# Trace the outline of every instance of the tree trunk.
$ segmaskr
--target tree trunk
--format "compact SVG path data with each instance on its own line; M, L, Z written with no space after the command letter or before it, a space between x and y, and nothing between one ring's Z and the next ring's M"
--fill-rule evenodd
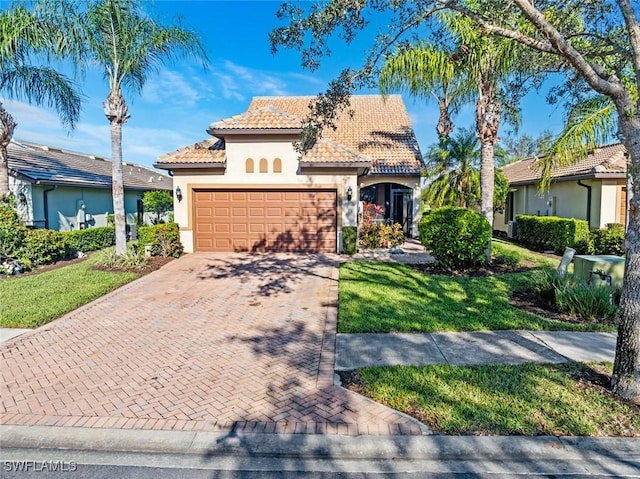
M0 197L10 192L9 187L9 177L8 154L7 149L13 135L16 124L13 118L3 107L0 101Z
M493 229L493 207L495 162L494 155L494 145L498 140L498 130L500 119L500 105L496 98L494 85L489 81L479 84L479 97L476 103L476 127L481 146L480 186L481 190L481 214ZM485 252L486 262L491 263L491 239Z
M122 168L122 124L128 120L128 108L120 90L112 90L104 104L105 115L110 122L110 126L112 150L112 190L116 246L116 255L122 255L126 253L126 223L124 203L124 194Z
M619 319L618 335L612 382L612 390L621 397L640 405L640 119L637 115L629 116L624 113L630 111L625 104L617 105L619 116L620 128L624 135L624 143L630 158L628 165L629 171L633 184L633 190L626 193L631 196L627 215L628 223L625 239L625 271L620 306L618 315Z
M449 111L449 106L447 102L443 100L438 100L439 110L439 119L436 128L437 135L440 140L448 139L453 130L453 123L452 123Z

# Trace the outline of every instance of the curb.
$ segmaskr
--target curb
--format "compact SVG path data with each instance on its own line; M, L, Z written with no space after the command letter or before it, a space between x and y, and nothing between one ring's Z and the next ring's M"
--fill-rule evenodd
M581 461L589 460L606 461L621 461L640 470L640 438L596 437L507 436L348 436L293 434L210 433L204 432L66 428L51 426L18 426L2 425L0 429L0 448L31 449L56 449L109 452L129 452L217 456L288 457L315 459L378 459L382 458L450 461L479 460L520 462L536 460Z

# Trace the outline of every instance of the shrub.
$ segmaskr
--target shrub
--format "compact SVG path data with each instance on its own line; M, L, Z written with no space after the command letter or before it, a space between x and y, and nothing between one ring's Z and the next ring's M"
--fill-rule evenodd
M36 229L28 231L25 237L22 252L22 257L27 259L34 265L49 264L65 258L68 254L69 248L65 240L65 236L62 232L45 229Z
M357 227L353 226L346 226L342 228L343 248L344 253L348 255L352 255L356 253L357 239Z
M69 247L75 252L79 251L83 252L99 250L107 247L115 245L115 228L107 226L108 227L98 227L64 232Z
M0 256L12 258L17 258L21 253L28 230L14 209L14 200L12 196L5 195L0 200Z
M402 225L398 223L391 224L393 225L385 224L381 224L379 234L380 234L382 246L390 248L400 245L404 243L405 239L404 233L402 229Z
M591 285L582 280L577 281L568 277L562 278L554 271L546 271L533 273L527 288L544 304L551 309L555 309L563 313L577 316L585 320L591 321L596 319L611 320L617 312L618 294L615 288Z
M616 223L612 223L607 225L606 229L597 229L592 231L591 233L593 240L594 254L603 255L613 255L622 256L625 254L625 250L624 246L625 238L624 226Z
M145 255L144 248L134 244L135 245L128 245L125 253L121 255L116 255L115 248L111 247L100 251L97 255L97 260L96 264L104 266L108 268L125 269L138 269L144 267L147 263L147 259Z
M530 277L530 281L527 288L540 300L540 302L550 309L557 309L556 298L556 292L561 289L564 289L568 280L559 276L556 271L535 271Z
M462 268L480 264L485 261L485 252L487 245L491 238L491 225L478 213L468 209L450 206L434 210L428 215L422 218L419 224L420 242L434 255L438 263L445 267L452 268Z
M401 225L397 223L390 225L383 223L367 223L365 222L361 224L360 233L359 244L362 249L391 248L403 244L405 240L404 233Z
M559 310L565 313L575 315L585 320L590 321L597 319L609 320L614 317L618 309L613 300L615 295L614 288L606 286L598 286L590 285L583 281L578 281L574 282L567 282L565 287L556 291L556 305Z
M139 228L138 233L138 239L142 250L144 250L144 245L151 244L151 254L153 255L166 257L170 256L179 257L184 250L179 238L179 229L177 223L167 223L165 224L159 224L151 226L144 226Z
M564 218L548 216L517 215L516 219L517 225L517 237L518 241L534 248L545 250L552 250L557 254L562 254L567 246L569 247L588 250L589 246L590 233L588 225L586 221L573 218ZM587 251L577 251L580 252L589 252Z
M379 223L373 223L363 222L360 228L359 237L359 246L363 249L373 249L381 247L381 239L379 233Z

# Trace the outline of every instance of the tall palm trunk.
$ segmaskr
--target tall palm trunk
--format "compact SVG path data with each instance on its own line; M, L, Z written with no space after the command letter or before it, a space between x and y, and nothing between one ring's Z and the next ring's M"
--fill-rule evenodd
M476 103L476 125L481 147L480 187L481 193L481 214L493 229L493 209L495 161L494 156L494 145L498 140L498 132L501 111L500 104L497 99L494 85L490 82L481 82L480 86L479 97ZM491 263L491 241L490 239L485 252L486 263Z
M8 154L7 149L13 135L16 124L13 118L4 108L0 101L0 197L9 193L9 177Z
M112 153L112 190L114 217L116 246L116 255L121 255L126 253L126 232L123 179L122 170L122 124L126 122L129 118L127 105L119 89L112 89L109 94L107 100L104 104L105 115L110 122L110 126Z
M629 204L628 215L628 225L625 237L625 271L619 311L618 343L616 349L612 385L614 392L620 396L640 405L640 182L635 181L633 187ZM634 178L640 177L640 120L637 115L628 115L627 112L634 111L629 99L625 101L616 102L619 118L620 129L624 134L624 143L630 158L629 167L629 174Z

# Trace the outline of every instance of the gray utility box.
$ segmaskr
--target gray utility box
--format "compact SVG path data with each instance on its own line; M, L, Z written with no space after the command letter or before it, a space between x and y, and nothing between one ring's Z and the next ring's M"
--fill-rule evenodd
M574 276L588 281L595 285L605 285L609 283L615 287L622 287L625 263L625 258L612 255L574 255Z

